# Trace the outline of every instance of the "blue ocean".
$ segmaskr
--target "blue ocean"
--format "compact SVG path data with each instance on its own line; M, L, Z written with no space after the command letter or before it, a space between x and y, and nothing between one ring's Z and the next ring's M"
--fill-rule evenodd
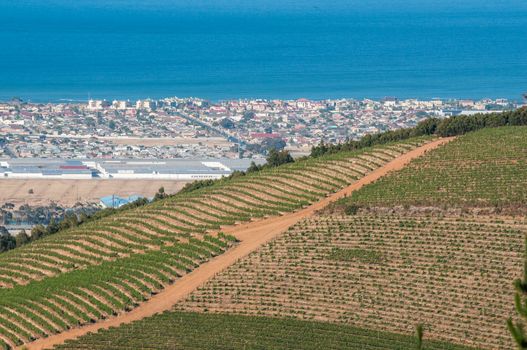
M214 100L234 98L380 98L386 96L405 98L509 98L519 100L527 88L527 7L479 8L475 6L428 8L356 8L352 6L325 8L323 2L307 3L305 12L300 1L282 10L278 7L266 8L189 8L159 2L153 7L120 6L119 0L108 6L97 5L97 1L80 1L76 7L63 2L1 1L0 6L0 101L16 97L34 101L84 100L89 98L124 99L196 96Z

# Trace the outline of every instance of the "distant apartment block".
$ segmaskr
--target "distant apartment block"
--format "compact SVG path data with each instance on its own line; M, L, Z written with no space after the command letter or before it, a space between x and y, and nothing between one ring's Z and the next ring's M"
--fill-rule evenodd
M98 110L106 108L110 106L110 104L108 101L104 100L89 100L88 102L87 109L92 110Z

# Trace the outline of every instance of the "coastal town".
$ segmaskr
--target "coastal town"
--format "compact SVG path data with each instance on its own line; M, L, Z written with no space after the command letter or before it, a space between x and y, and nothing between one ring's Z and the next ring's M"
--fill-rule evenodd
M77 103L36 103L23 101L16 98L0 104L0 159L21 158L99 159L128 158L135 159L256 158L262 159L269 148L286 148L294 155L308 154L311 148L322 140L333 143L359 138L363 135L412 126L425 118L511 110L521 107L521 102L502 99L463 100L459 99L445 100L437 99L427 100L387 98L380 100L363 99L313 100L304 99L290 100L232 100L213 102L197 98L174 98L156 100L120 101L93 100Z

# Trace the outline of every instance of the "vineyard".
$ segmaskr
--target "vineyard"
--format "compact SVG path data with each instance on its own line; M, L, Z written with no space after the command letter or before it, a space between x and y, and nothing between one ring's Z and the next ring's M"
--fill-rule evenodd
M54 234L17 249L0 255L0 348L11 348L82 325L96 322L130 310L171 284L177 279L236 244L236 238L219 233L222 227L261 217L277 215L302 208L339 190L400 155L424 143L428 140L423 138L351 152L344 152L313 159L308 159L219 182L212 186L179 195Z
M243 350L256 349L299 349L308 350L331 349L337 350L367 349L406 350L416 348L416 339L411 336L405 336L382 332L366 330L344 325L288 319L277 319L265 317L250 317L246 316L171 312L162 314L114 329L102 331L96 334L91 334L76 341L69 342L56 348L63 350L84 349L88 350L137 349L200 349L204 350L217 349ZM466 347L424 340L425 348L429 350L469 350Z
M414 205L420 206L495 207L502 209L510 209L514 212L525 208L527 201L527 143L527 127L522 126L485 129L462 136L445 146L432 151L426 156L416 159L406 168L382 179L376 183L354 193L352 197L343 203L373 207L377 206L386 207L397 205L409 206Z
M505 327L505 321L514 311L512 280L521 274L524 236L527 232L527 220L499 217L468 216L446 217L439 215L358 215L353 216L321 216L299 222L287 232L218 275L176 307L178 311L216 313L231 313L249 316L261 315L328 322L410 335L419 323L425 324L429 338L486 349L512 349L512 341Z

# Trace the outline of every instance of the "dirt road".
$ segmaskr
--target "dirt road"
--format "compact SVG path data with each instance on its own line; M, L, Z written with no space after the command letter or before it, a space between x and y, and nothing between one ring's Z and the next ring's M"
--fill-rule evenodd
M407 153L395 159L384 166L377 169L358 181L342 190L304 209L281 216L254 221L249 223L226 228L222 231L233 235L241 241L236 247L200 266L190 273L180 278L176 282L135 309L129 312L104 321L70 330L26 345L27 349L46 349L70 339L74 339L87 333L118 326L125 323L129 323L171 309L174 304L186 298L190 293L220 272L274 238L302 219L312 216L317 211L325 207L336 200L348 195L366 185L373 182L390 172L401 169L413 159L422 155L426 152L450 141L453 138L447 138L434 141Z

